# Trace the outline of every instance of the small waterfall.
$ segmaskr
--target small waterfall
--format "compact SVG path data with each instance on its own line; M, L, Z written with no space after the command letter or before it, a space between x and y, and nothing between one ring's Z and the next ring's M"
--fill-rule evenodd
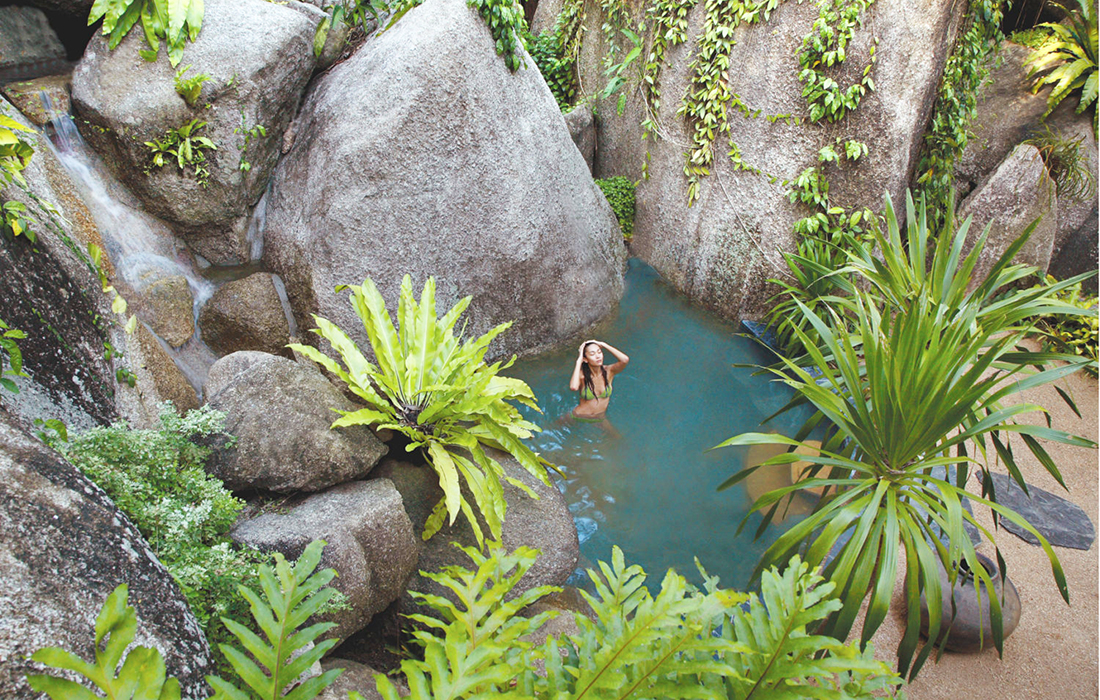
M249 224L246 236L246 241L249 246L251 264L258 264L262 257L264 240L263 236L266 219L266 207L269 188L264 193L254 209L253 216Z
M197 274L193 260L186 248L168 229L145 214L119 201L128 197L121 184L114 180L86 145L70 115L57 113L47 95L42 93L43 105L51 116L50 125L52 133L51 145L56 156L72 177L84 196L84 200L96 221L106 254L117 272L115 283L132 302L138 298L143 276L155 271L166 276L179 275L186 279L193 298L194 335L179 348L172 348L162 341L163 346L188 380L199 394L209 368L218 357L201 341L197 320L200 308L216 289L215 284Z
M298 333L297 325L295 320L284 283L279 275L273 273L272 278L273 285L280 300L281 305L288 324L290 338L296 338Z

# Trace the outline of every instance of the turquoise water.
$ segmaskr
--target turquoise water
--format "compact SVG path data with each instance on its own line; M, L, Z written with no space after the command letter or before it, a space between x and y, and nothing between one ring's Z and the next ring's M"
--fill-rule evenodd
M533 388L544 414L525 409L528 418L544 428L535 438L535 448L567 475L560 485L576 522L581 544L581 570L597 560L610 560L612 544L622 548L628 562L642 565L656 586L669 566L699 583L694 562L696 556L711 575L719 575L724 586L744 588L761 553L783 530L773 526L762 540L752 541L761 516L755 514L739 537L736 528L757 495L776 484L758 483L717 492L716 487L739 469L746 456L745 448L707 449L734 435L746 431L775 430L791 436L807 415L788 413L762 428L759 422L783 406L792 395L789 389L749 370L731 367L735 363L770 363L775 357L753 341L737 336L738 328L688 303L643 262L630 260L625 291L618 313L596 337L630 355L630 366L615 378L607 425L577 423L568 418L577 401L568 384L578 350L574 347L519 362L507 373L524 380ZM614 359L605 352L605 363Z

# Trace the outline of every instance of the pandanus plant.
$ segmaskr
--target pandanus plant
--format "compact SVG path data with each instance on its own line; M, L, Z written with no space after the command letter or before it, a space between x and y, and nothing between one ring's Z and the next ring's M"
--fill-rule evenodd
M994 593L992 575L981 567L963 524L975 526L995 550L1001 573L1007 570L993 533L963 507L964 500L990 508L994 517L1012 521L1035 536L1049 559L1056 584L1068 604L1068 591L1061 565L1047 540L1020 515L996 501L987 465L988 451L996 454L1022 489L1028 490L1007 437L1014 432L1052 476L1064 486L1061 474L1039 439L1094 448L1096 443L1043 425L1015 422L1018 416L1047 410L1037 404L1005 402L1022 392L1060 379L1090 364L1077 356L1033 351L1017 345L1040 315L1091 313L1057 300L1054 295L1088 275L1032 290L1004 287L1034 274L1034 268L1010 263L1031 234L1031 226L996 262L987 277L974 287L970 278L984 247L988 226L965 259L961 255L970 225L969 219L952 234L953 220L933 244L932 260L926 258L930 243L925 208L918 213L909 197L907 253L890 200L886 200L887 235L875 231L877 255L854 245L850 268L865 283L821 314L795 300L816 337L796 323L792 326L821 375L815 378L795 360L785 359L770 371L798 393L790 405L809 402L817 410L794 437L748 432L725 441L722 446L772 444L788 447L787 452L737 472L720 488L728 488L756 470L808 460L808 478L759 497L750 511L764 513L760 535L790 493L825 488L812 513L778 538L761 559L753 577L800 554L812 566L823 566L844 606L824 626L828 635L847 638L865 598L870 597L861 640L866 644L884 620L894 591L896 570L903 551L907 562L903 585L908 605L906 630L898 651L900 672L915 676L936 644L926 644L913 661L921 624L920 597L927 599L929 639L940 641L952 613L941 606L940 568L947 570L952 587L963 565L973 571L980 599L988 601L994 645L1003 651L1002 603ZM983 466L981 495L965 491L972 464ZM825 431L820 447L805 442L814 429Z
M363 424L398 431L410 438L409 451L419 449L438 476L443 494L427 521L423 538L428 539L448 520L453 524L461 511L480 543L484 542L481 524L460 485L464 483L493 538L499 540L506 507L502 482L507 482L534 498L539 498L524 482L507 475L487 447L510 453L524 469L549 486L545 461L522 442L540 428L523 419L511 400L539 410L532 390L523 381L498 375L515 361L487 364L483 361L490 342L511 326L511 322L500 324L478 338L465 340L453 329L472 299L463 298L440 319L436 315L434 278L427 279L418 304L413 294L409 275L402 280L396 329L380 293L369 278L360 287L340 286L337 291L350 290L349 299L363 323L376 365L367 359L343 329L315 314L315 333L328 341L341 358L343 366L315 348L295 343L289 346L311 359L348 384L350 390L367 404L355 411L337 411L343 415L332 424L333 428Z

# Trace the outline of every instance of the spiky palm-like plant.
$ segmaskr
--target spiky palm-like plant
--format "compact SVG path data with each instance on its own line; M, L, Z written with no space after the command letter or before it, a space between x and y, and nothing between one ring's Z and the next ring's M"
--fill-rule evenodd
M1060 484L1062 476L1038 439L1094 448L1096 443L1046 426L1015 422L1017 416L1046 409L1031 403L1005 404L1005 399L1073 373L1090 363L1074 356L1030 351L1017 345L1040 315L1089 313L1055 299L1055 294L1087 274L1050 287L1003 292L1004 286L1034 274L1034 268L1010 263L1030 235L1030 229L998 259L985 281L968 289L989 228L965 258L961 255L970 221L951 234L952 221L935 243L931 261L926 257L930 239L924 208L918 213L908 199L909 238L905 246L889 198L886 202L887 235L875 232L880 257L855 247L850 266L865 283L825 316L795 301L817 336L813 342L798 324L793 327L822 376L816 378L789 358L771 371L817 411L793 439L775 434L745 433L719 446L767 444L785 445L789 451L736 473L721 488L730 487L756 470L803 460L813 463L809 478L759 497L751 512L763 511L766 527L787 494L800 490L827 488L812 514L780 536L761 558L754 576L801 553L811 566L823 565L844 605L824 628L830 635L846 638L866 597L871 598L861 637L866 644L884 619L894 590L896 570L902 551L906 560L907 629L898 651L900 672L916 674L934 646L927 643L913 662L921 620L919 600L922 590L929 604L929 639L940 640L944 622L939 567L948 571L952 586L963 562L975 573L979 594L989 601L994 645L1002 650L1001 604L962 525L972 523L995 548L995 536L961 506L966 498L1033 533L1048 556L1058 588L1068 603L1068 589L1057 557L1045 539L1019 515L996 502L987 468L984 473L981 496L965 491L970 465L985 463L990 446L1022 488L1027 490L1007 437L1014 432ZM820 425L826 432L819 452L804 441ZM793 454L799 446L812 447L807 454ZM1055 359L1066 364L1042 367Z

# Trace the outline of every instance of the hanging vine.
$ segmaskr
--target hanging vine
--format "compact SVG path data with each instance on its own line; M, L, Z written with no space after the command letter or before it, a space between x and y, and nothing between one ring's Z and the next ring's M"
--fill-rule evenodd
M976 113L978 91L990 74L990 58L999 48L1004 36L1000 29L1003 12L1002 0L971 0L962 31L952 54L947 60L940 84L931 122L917 167L918 191L928 205L929 217L935 225L941 223L953 197L955 178L955 164L970 139L969 127Z

